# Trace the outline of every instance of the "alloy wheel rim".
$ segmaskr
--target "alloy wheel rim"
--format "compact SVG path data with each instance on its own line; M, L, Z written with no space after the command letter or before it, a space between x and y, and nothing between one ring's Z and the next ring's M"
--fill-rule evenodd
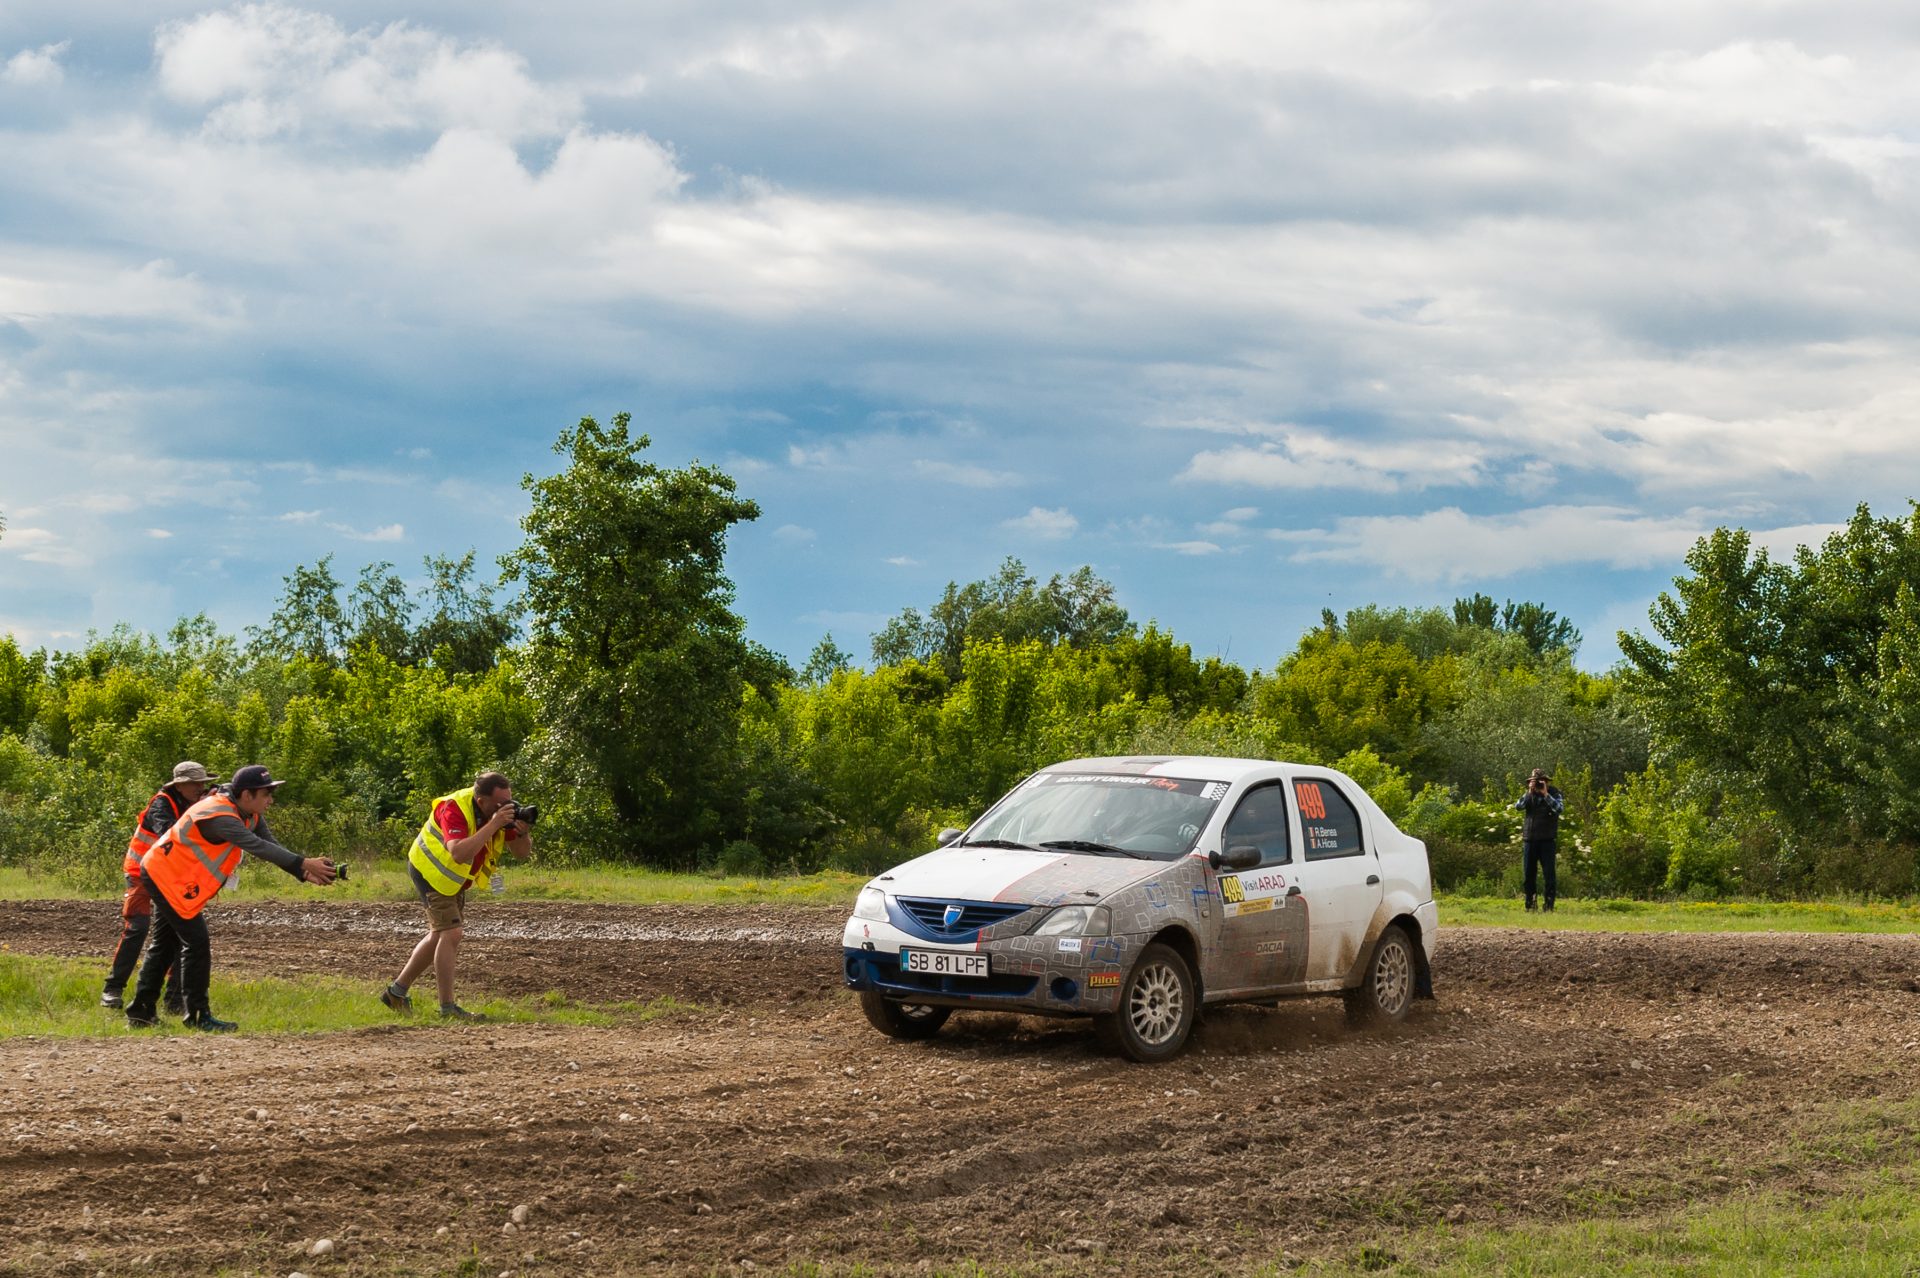
M1177 1031L1184 1015L1185 993L1181 981L1169 965L1158 963L1142 970L1132 985L1129 997L1129 1020L1136 1035L1148 1045L1160 1045L1170 1040Z
M1406 1003L1411 985L1411 968L1410 957L1404 944L1390 941L1382 951L1374 980L1375 1001L1387 1013L1396 1014Z

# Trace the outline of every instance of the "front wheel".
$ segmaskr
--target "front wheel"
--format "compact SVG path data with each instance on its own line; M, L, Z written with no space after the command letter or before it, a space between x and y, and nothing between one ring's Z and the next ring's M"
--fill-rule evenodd
M1414 998L1415 964L1411 941L1403 928L1394 925L1384 932L1369 962L1363 984L1343 994L1350 1023L1363 1026L1389 1025L1404 1020Z
M864 990L860 992L861 1008L869 1022L882 1033L896 1039L914 1041L932 1038L940 1030L953 1010L947 1007L908 1003L886 998L879 990Z
M1194 980L1188 964L1177 951L1161 943L1147 946L1121 986L1118 1010L1096 1016L1096 1031L1108 1047L1137 1062L1152 1063L1170 1059L1184 1048L1196 1018L1197 1000Z

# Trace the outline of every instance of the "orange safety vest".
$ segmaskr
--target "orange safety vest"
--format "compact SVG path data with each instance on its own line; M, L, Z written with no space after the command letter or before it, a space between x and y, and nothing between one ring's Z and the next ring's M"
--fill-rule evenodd
M230 816L240 820L249 831L258 826L259 816L243 817L230 797L216 792L195 803L149 850L140 863L147 875L181 918L194 918L215 895L237 877L244 853L237 845L216 842L198 828L201 821L213 817Z
M148 831L144 824L144 818L151 805L151 799L148 808L143 810L135 825L123 862L123 871L128 876L137 876L141 868L141 860L161 836ZM174 813L174 819L177 824L181 814L178 800L164 789L153 798L166 798Z

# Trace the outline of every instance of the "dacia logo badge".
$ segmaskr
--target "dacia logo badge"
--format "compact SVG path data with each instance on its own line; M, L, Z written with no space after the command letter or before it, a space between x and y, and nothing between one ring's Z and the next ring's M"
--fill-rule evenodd
M948 904L945 908L943 916L944 927L949 930L956 928L964 914L964 907L959 904Z

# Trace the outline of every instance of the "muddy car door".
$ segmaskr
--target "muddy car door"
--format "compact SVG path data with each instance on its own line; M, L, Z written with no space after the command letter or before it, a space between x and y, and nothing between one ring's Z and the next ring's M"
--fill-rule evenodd
M1307 916L1289 892L1295 890L1293 821L1288 810L1285 781L1277 780L1252 787L1243 795L1223 826L1222 850L1251 847L1261 852L1257 866L1219 871L1218 884L1223 910L1216 970L1208 974L1209 992L1222 995L1277 991L1304 981L1308 951Z
M1294 778L1291 788L1300 823L1302 849L1293 876L1308 918L1308 953L1305 978L1309 983L1343 982L1360 959L1362 948L1384 893L1376 854L1365 839L1365 828L1355 805L1330 778L1306 776Z

